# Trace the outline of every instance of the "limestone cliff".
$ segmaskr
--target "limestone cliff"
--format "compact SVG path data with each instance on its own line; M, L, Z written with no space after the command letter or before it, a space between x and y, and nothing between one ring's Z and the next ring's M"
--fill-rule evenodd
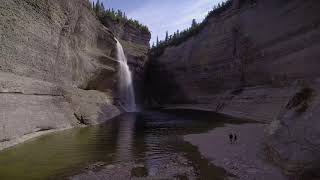
M0 115L0 149L10 146L41 133L78 126L101 123L119 114L120 110L113 103L117 97L115 90L117 86L117 75L118 63L116 59L116 43L114 34L100 23L90 8L90 3L86 0L1 0L0 7ZM135 52L135 48L129 52Z
M317 172L320 160L320 123L318 119L319 103L318 96L319 92L320 64L320 18L319 14L320 2L316 0L303 1L299 0L259 0L255 1L247 0L234 0L232 7L218 15L210 16L204 28L197 34L179 45L167 47L161 56L152 56L148 65L146 82L148 91L146 100L149 104L169 107L196 108L218 112L238 117L253 119L271 124L268 139L266 143L266 152L273 161L284 169L284 172L290 175L295 174L303 175L310 171Z

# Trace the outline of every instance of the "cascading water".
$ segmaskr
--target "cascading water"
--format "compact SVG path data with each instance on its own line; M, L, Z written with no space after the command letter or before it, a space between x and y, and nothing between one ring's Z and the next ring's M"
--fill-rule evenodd
M133 112L136 111L135 96L133 85L132 76L131 72L127 63L127 59L124 53L123 47L122 46L120 42L116 39L117 43L117 59L119 62L119 81L120 79L119 86L119 93L122 104L125 110L129 112Z

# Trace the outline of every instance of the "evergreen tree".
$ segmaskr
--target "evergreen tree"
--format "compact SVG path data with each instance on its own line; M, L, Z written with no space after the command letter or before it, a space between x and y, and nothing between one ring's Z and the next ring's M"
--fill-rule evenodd
M157 35L156 46L159 46L159 39Z
M117 13L118 17L122 18L122 14L121 10L117 10L119 11Z
M101 5L100 0L97 0L96 4L94 9L97 16L98 14L98 17L101 11Z
M127 19L127 17L125 11L123 14L123 17L126 21Z
M168 42L169 38L168 31L166 31L165 42Z
M192 19L191 27L187 28L181 32L178 30L171 35L169 36L167 32L166 33L165 41L160 41L160 43L157 36L157 43L155 47L151 49L153 55L157 56L161 55L164 51L165 48L169 46L175 46L180 44L189 38L195 35L201 31L205 26L208 22L208 18L219 15L232 7L232 0L223 0L225 1L214 6L214 8L210 11L208 13L206 17L201 23L197 23L196 19ZM253 1L257 1L255 0L250 0Z
M105 8L103 2L101 2L100 7L100 12L103 12L101 13L105 12Z
M197 25L196 19L193 19L192 22L191 28L195 28L198 24Z
M97 2L92 2L92 8L98 18L102 23L102 24L107 25L106 19L107 18L112 19L110 20L119 22L121 21L126 23L142 31L146 32L150 32L147 26L140 24L137 20L129 19L127 17L125 13L120 10L115 11L112 7L110 10L110 8L106 10L106 9L102 1L100 0L95 1Z

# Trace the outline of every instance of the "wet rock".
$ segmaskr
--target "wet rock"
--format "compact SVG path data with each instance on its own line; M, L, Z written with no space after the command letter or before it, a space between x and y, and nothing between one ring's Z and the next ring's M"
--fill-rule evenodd
M319 172L320 152L320 123L319 119L320 115L320 99L318 95L320 92L320 87L313 87L313 96L308 98L307 102L309 107L302 112L298 110L302 107L297 102L297 96L300 96L302 90L298 90L296 95L292 96L292 100L287 104L291 106L294 100L296 103L296 108L286 108L279 117L278 128L272 132L266 143L266 154L274 163L282 167L287 175L292 176L299 176L303 177L308 175L316 177L320 177L320 174L314 172ZM302 99L301 101L306 101L306 99Z

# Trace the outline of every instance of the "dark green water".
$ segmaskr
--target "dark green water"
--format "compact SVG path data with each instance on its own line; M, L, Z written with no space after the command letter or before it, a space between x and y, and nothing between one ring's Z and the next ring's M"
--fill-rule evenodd
M232 119L207 113L199 112L185 112L152 112L132 113L124 114L109 121L105 124L93 127L74 129L55 133L37 138L4 151L0 152L0 180L7 180L50 179L61 179L78 173L85 167L96 162L104 162L110 164L118 162L137 161L141 162L148 161L147 164L166 163L170 158L170 156L179 153L184 155L191 163L197 171L199 178L204 177L211 179L223 179L226 174L224 170L209 164L207 160L202 158L196 147L182 140L181 135L203 133L216 127L221 126Z

